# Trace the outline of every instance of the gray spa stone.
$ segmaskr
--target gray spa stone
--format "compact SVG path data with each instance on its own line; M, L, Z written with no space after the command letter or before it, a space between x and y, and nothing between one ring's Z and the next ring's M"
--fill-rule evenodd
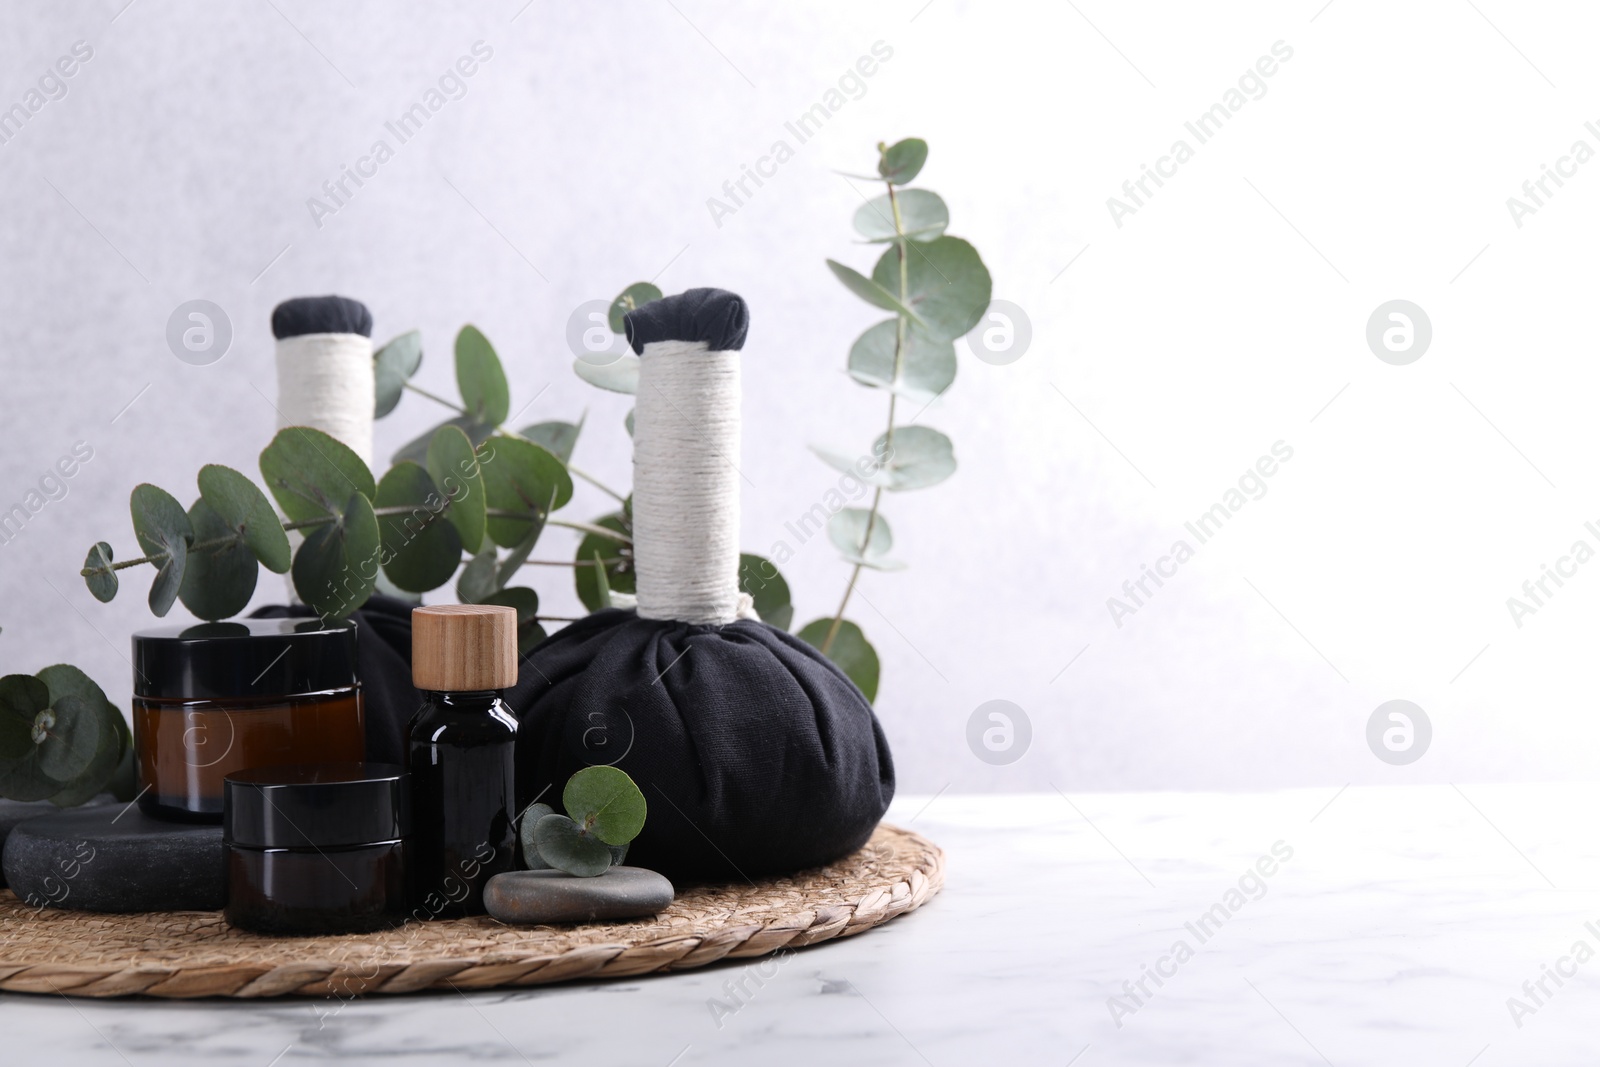
M219 910L225 906L227 890L227 855L220 826L162 821L143 814L136 806L115 804L66 810L20 822L5 840L2 866L9 886L23 901L68 909L101 912Z
M489 878L484 891L484 905L491 916L505 923L540 924L617 920L655 915L672 903L675 894L671 882L657 872L635 867L617 866L596 877L577 877L552 869L505 872Z
M16 825L26 820L61 812L63 809L47 801L23 802L0 798L0 849L3 849L4 842ZM115 803L115 798L108 793L97 796L89 801L88 805ZM0 868L0 889L5 888L7 884L3 874L3 868Z

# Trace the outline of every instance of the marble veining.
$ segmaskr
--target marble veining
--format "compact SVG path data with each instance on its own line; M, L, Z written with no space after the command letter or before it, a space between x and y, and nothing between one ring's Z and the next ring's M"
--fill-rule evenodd
M922 910L863 936L757 961L739 961L676 975L522 990L370 998L362 1001L95 1001L0 993L6 1064L291 1065L298 1062L696 1065L1071 1064L1075 1067L1188 1064L1443 1067L1592 1064L1600 1053L1596 1016L1600 958L1582 957L1579 942L1600 953L1600 852L1588 814L1600 808L1600 785L1336 787L1255 794L1116 794L902 797L889 816L946 846L950 865L946 890Z

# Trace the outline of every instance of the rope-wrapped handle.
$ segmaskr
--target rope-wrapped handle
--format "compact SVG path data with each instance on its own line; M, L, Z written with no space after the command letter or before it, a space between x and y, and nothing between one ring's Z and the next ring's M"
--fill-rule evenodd
M374 379L371 312L360 302L340 296L295 298L278 305L272 316L279 390L278 407L280 426L307 426L324 431L356 452L370 468L373 458Z
M647 304L625 316L626 337L641 360L634 421L633 533L638 612L641 617L726 625L745 614L738 585L740 497L740 354L748 329L748 312L741 297L724 290L701 288Z

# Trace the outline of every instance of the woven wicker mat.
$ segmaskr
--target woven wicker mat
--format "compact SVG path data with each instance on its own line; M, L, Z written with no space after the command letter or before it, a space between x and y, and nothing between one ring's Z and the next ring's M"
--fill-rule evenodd
M862 932L923 905L943 885L944 855L936 845L909 831L882 824L864 849L828 867L750 884L702 886L685 889L665 912L645 921L564 926L511 927L486 917L413 923L377 934L295 938L264 937L229 928L218 911L106 915L29 907L8 891L0 891L0 990L102 997L136 994L174 998L221 996L249 998L285 995L336 996L535 985L577 979L618 977L698 967L726 957L754 957Z

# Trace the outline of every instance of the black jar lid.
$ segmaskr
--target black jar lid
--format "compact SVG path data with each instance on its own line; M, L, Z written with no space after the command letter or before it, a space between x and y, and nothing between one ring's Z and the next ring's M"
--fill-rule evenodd
M357 625L349 620L326 622L319 619L249 619L158 628L133 635L134 695L158 699L256 699L349 689L357 684Z
M243 847L300 849L349 847L398 840L410 833L409 794L405 769L396 765L373 763L339 763L264 767L231 773L224 778L223 832L226 843Z

